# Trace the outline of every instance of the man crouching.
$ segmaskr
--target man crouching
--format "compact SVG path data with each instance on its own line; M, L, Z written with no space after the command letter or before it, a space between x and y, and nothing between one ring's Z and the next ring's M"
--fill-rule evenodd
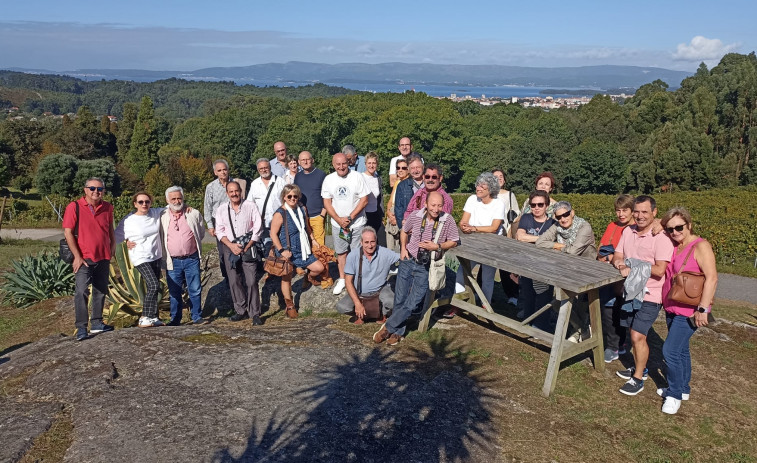
M387 277L392 267L400 258L400 254L385 247L377 245L377 238L375 229L367 225L361 232L361 246L353 250L348 254L345 267L347 295L338 302L336 307L338 312L345 314L353 314L350 321L356 324L361 324L369 319L385 322L385 317L393 308L394 295L388 282Z
M373 336L374 342L380 343L386 340L388 345L395 345L401 340L406 328L406 322L415 308L425 299L428 291L429 266L432 251L436 251L436 260L445 258L443 252L457 246L460 240L457 227L453 217L449 214L445 214L442 210L444 203L442 195L437 192L432 192L427 195L425 208L414 212L403 222L400 238L401 252L395 291L393 312L384 325Z

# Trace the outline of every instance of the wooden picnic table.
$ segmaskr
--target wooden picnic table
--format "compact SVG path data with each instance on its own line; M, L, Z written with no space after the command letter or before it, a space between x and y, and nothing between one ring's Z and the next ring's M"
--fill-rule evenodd
M595 368L604 371L604 357L600 308L598 288L624 279L616 269L606 263L549 249L539 248L532 244L493 234L475 234L465 235L461 234L462 245L452 249L464 271L466 292L469 300L474 302L473 293L478 294L484 308L453 296L451 300L437 301L434 305L448 304L498 324L509 330L545 341L551 344L550 358L542 392L547 397L554 389L561 362L591 350ZM471 261L484 264L555 286L556 296L551 302L524 320L520 321L494 312L490 301L486 300L481 289L471 271ZM583 294L588 294L591 337L575 344L565 340L574 302ZM530 326L530 322L543 312L553 309L558 310L558 319L554 334ZM418 331L425 331L428 327L431 311L427 309ZM435 294L431 294L427 301L433 302Z

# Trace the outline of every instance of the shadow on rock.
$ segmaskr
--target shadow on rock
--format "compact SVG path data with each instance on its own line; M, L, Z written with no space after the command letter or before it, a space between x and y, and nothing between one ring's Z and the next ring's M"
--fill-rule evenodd
M313 383L297 391L292 399L306 404L302 409L286 411L279 407L267 423L253 422L245 448L225 448L217 452L212 462L282 461L413 461L435 462L450 461L498 461L492 413L495 397L484 387L491 381L474 371L472 364L459 350L451 348L449 339L431 343L431 352L405 350L402 354L382 349L374 349L364 354L355 353L318 374Z

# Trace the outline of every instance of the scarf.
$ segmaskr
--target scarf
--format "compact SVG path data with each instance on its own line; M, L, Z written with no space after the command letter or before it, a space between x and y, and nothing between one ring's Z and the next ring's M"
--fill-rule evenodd
M557 228L557 242L562 244L571 245L575 242L577 235L578 230L586 221L579 217L575 216L572 225L568 229L564 229L558 225Z
M284 208L292 219L298 231L301 251L301 257L303 261L312 253L307 233L307 229L301 208L297 207L296 211L292 210L288 204L284 204Z

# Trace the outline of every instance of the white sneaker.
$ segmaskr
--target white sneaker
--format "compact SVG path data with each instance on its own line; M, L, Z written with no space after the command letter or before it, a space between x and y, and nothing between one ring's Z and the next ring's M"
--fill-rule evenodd
M455 285L455 294L465 293L466 289L462 284L456 282Z
M146 317L140 317L138 324L139 328L143 328L155 326L153 324L152 318Z
M581 339L581 335L578 331L574 333L569 337L566 340L572 343L578 343Z
M657 394L663 398L667 398L667 394L668 388L658 388L657 390ZM682 400L687 402L690 398L690 394L686 393L682 393Z
M514 297L510 297L507 302L508 302L508 304L515 306L517 306L518 302L518 299Z
M334 295L338 295L342 293L342 292L345 288L346 284L345 285L345 280L340 278L336 282L333 289L333 293Z
M682 401L671 397L667 397L662 407L662 412L668 414L676 414L679 409Z

